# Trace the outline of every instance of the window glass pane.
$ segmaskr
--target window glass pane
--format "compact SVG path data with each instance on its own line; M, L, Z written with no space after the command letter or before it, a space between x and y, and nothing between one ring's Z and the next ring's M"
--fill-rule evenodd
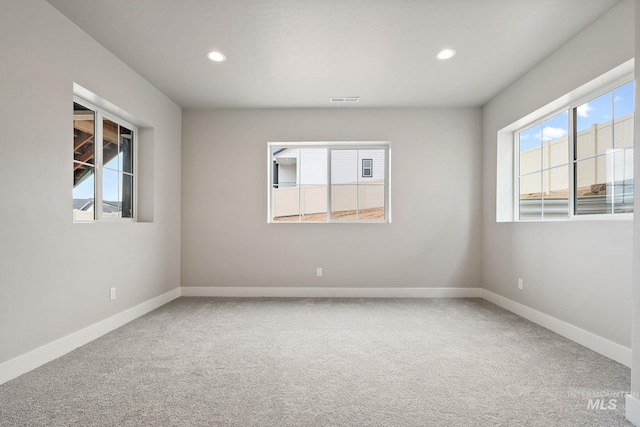
M123 218L134 218L133 202L134 188L134 176L124 173L120 174L121 178L122 187L121 188L122 199L121 210L121 214Z
M306 222L322 222L327 221L327 185L304 185L300 187L301 205L301 221Z
M634 80L619 87L614 90L613 98L614 106L613 104L614 112L614 118L618 118L626 116L634 113Z
M358 220L385 220L385 186L383 182L381 183L366 183L358 186Z
M103 217L108 218L120 217L120 213L122 204L122 195L120 189L121 174L115 171L107 169L103 169L103 205L102 209L103 213Z
M568 140L568 112L565 111L547 120L542 123L543 157L543 169L563 165L569 163Z
M612 202L611 197L613 188L610 178L612 170L612 158L609 154L593 158L580 161L576 163L575 171L576 187L576 215L589 214L602 214L611 213Z
M358 158L358 150L343 150L335 149L331 151L331 203L332 209L331 214L331 218L335 220L357 220L358 192L357 188L359 173L359 165L361 161Z
M364 149L358 151L358 157L362 165L369 166L369 169L364 169L359 175L359 185L357 195L358 205L357 220L385 220L385 149Z
M74 177L73 200L73 216L74 220L93 220L94 218L95 181L94 176L94 168L90 166L87 166L74 163Z
M272 212L271 213L273 221L280 222L300 222L300 188L296 186L283 186L276 188L272 188L271 203Z
M540 172L520 177L519 188L519 218L522 220L527 220L542 219L542 173Z
M283 222L296 222L300 221L300 190L298 187L298 161L300 153L300 149L295 148L275 147L272 151L273 166L271 198L271 216L274 221Z
M538 171L542 169L542 139L543 135L542 130L542 123L538 124L519 133L519 167L520 175L524 175L533 172Z
M91 164L95 164L95 142L94 138L95 132L95 113L91 110L79 104L74 102L74 161Z
M614 204L614 213L629 213L633 212L633 189L634 185L633 178L633 166L634 148L630 148L623 150L619 150L614 153Z
M333 149L331 152L331 180L332 184L356 184L358 180L359 167L358 150L349 150Z
M633 147L634 141L634 82L632 81L614 90L614 148L620 148Z
M121 126L120 129L120 139L118 156L119 160L119 170L130 173L133 173L133 131Z
M271 205L272 220L281 222L300 221L311 222L327 220L327 149L310 147L296 148L273 148L272 155L273 163Z
M327 221L327 148L305 148L300 148L300 163L299 167L300 171L300 205L301 221L305 222L322 221Z
M546 170L543 173L543 219L562 218L568 217L569 213L569 165Z
M117 124L107 119L103 119L103 163L104 167L109 169L118 170L118 161L117 157L118 153L119 130Z
M603 95L577 107L576 112L577 121L576 126L576 159L581 159L587 157L606 153L613 148L613 130L612 126L613 110L613 92L609 92Z
M327 148L300 148L300 153L299 157L300 161L299 170L299 175L300 185L306 186L311 185L327 185Z
M291 148L277 147L272 149L273 168L272 181L273 188L277 188L296 187L298 182L298 167L299 149Z
M331 218L334 220L357 220L357 207L358 193L357 184L340 184L331 186L331 207L332 205Z
M385 149L365 149L363 150L358 150L358 162L362 167L357 174L359 182L364 183L384 183L385 173Z

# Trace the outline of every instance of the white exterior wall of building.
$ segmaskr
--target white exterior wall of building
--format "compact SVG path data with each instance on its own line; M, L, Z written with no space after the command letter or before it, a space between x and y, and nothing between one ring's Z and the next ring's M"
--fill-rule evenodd
M298 181L297 174L297 163L292 164L283 164L278 166L278 180L279 188L294 186L296 186Z
M327 150L323 148L303 148L299 150L299 159L298 168L299 184L304 186L317 185L327 185Z
M369 150L356 150L332 151L332 184L337 185L344 184L384 182L384 166L385 162L384 155L384 149L373 149ZM363 159L372 159L373 166L372 177L363 177L363 172L362 167Z
M375 181L384 182L385 153L383 149L370 149L366 150L336 150L332 152L332 184L345 184L362 183ZM298 185L327 185L327 151L323 148L290 148L274 155L277 163L279 159L295 159L295 165L279 164L279 182L294 182ZM363 177L362 159L372 159L373 166L372 177Z

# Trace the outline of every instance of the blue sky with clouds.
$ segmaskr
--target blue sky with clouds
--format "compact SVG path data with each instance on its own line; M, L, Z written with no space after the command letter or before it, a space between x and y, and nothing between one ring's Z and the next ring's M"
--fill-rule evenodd
M577 132L586 129L594 124L610 121L613 117L618 118L634 111L634 83L633 81L577 107ZM526 150L541 145L545 141L563 137L568 134L568 111L564 111L553 117L520 132L520 150Z

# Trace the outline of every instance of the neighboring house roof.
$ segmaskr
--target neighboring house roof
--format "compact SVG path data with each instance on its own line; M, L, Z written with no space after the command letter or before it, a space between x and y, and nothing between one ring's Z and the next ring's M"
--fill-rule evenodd
M87 211L93 208L95 203L94 199L73 199L73 208L82 211ZM120 209L121 202L109 201L103 201L103 213L117 213Z
M81 210L83 211L88 210L92 205L93 207L93 199L73 199L73 209Z

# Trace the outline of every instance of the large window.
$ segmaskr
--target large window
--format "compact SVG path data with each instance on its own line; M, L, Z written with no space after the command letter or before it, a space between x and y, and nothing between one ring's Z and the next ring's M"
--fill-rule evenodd
M75 221L88 221L121 218L135 219L135 201L134 197L135 179L135 164L134 159L137 131L136 127L119 119L80 99L74 99L73 108L74 133L73 138L74 157L73 164L73 216Z
M390 222L389 187L389 143L321 143L294 144L268 143L269 169L268 222Z
M622 81L614 84L541 120L532 123L515 133L517 192L515 209L520 220L539 220L578 217L583 215L633 213L634 81Z

